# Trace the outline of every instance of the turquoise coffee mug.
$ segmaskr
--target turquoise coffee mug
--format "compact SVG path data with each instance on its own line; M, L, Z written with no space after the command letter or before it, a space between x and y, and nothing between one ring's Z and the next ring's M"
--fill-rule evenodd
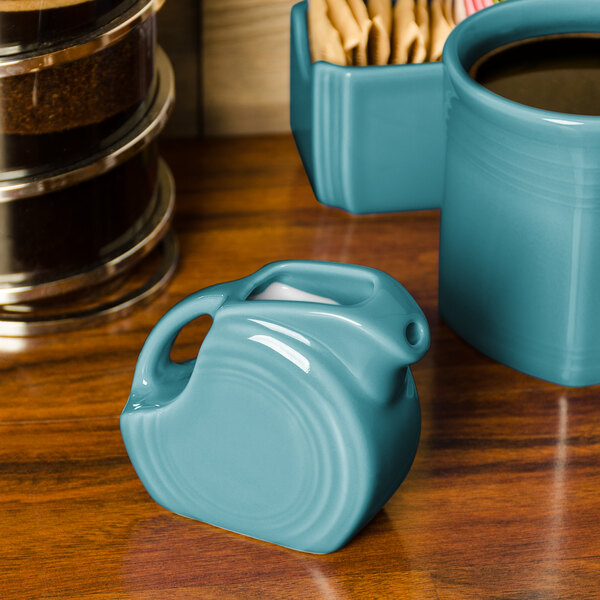
M416 388L408 365L420 359L429 347L428 325L421 310L406 290L392 277L374 269L343 264L303 261L273 262L247 278L203 289L182 301L164 316L150 334L140 354L129 399L121 416L121 431L131 461L148 492L159 504L174 512L259 539L310 552L328 553L342 546L368 522L398 488L414 460L420 433L420 414ZM179 365L168 357L177 334L184 325L199 315L210 314L214 320L196 359Z
M468 76L469 68L484 54L507 43L537 36L576 32L600 32L600 5L592 0L513 0L469 17L450 34L444 52L447 140L445 185L441 221L439 299L441 316L461 337L490 357L526 373L563 385L580 386L600 383L600 117L556 113L525 106L491 93Z

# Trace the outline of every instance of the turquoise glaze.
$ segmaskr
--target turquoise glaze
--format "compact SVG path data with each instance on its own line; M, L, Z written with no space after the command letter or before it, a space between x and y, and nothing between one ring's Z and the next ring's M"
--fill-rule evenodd
M466 73L474 61L484 53L503 44L538 35L571 32L600 32L600 5L594 0L513 0L469 17L452 32L445 46L445 109L447 121L447 172L441 222L439 304L442 317L465 340L489 356L516 369L549 381L570 386L600 384L600 118L554 113L524 106L497 96L474 82Z
M440 207L443 188L445 139L443 115L443 68L440 63L359 67L345 67L323 62L311 63L308 41L306 16L307 4L305 0L292 8L291 27L290 114L292 132L316 198L323 204L342 208L353 213L366 213L433 208Z
M415 385L408 365L420 359L429 347L427 319L407 291L394 278L374 269L343 264L301 261L272 263L247 278L198 291L175 306L157 323L141 351L134 377L131 394L121 416L121 431L129 456L144 486L157 502L173 512L250 536L300 550L318 553L333 552L357 533L389 499L407 474L416 453L420 431L420 411ZM178 333L186 323L205 313L214 319L196 360L180 364L172 362L168 355Z

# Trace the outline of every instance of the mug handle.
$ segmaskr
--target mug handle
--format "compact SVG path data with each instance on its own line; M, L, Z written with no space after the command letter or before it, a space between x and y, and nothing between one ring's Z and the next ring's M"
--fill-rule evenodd
M226 302L230 295L227 284L205 289L191 295L177 304L162 317L151 331L140 353L133 380L131 399L140 401L151 396L153 406L164 404L171 400L183 390L189 379L195 361L188 361L184 363L177 363L171 360L170 353L177 336L184 326L196 318L206 314L213 318L221 306Z

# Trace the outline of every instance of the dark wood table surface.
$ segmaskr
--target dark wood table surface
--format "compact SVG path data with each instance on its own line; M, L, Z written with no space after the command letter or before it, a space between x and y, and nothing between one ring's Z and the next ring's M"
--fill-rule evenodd
M460 340L437 315L438 211L356 217L316 203L290 136L163 143L162 150L175 175L178 188L175 226L181 245L181 264L171 287L151 304L119 322L90 329L27 340L0 339L0 599L43 598L154 599L189 598L458 599L549 599L600 598L600 387L566 389L520 374L483 356ZM245 276L270 261L293 258L320 259L362 264L385 270L405 285L426 313L431 329L431 347L426 357L413 367L423 412L422 438L414 466L399 490L356 539L339 552L323 556L304 554L256 541L171 514L150 500L128 460L119 430L119 415L126 401L138 353L151 327L176 301L204 286ZM176 360L195 356L208 323L203 319L183 330L174 350Z

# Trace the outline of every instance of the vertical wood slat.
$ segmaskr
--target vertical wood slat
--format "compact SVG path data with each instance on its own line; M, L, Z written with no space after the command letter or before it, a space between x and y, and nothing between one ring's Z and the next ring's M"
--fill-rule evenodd
M204 0L202 4L202 74L204 126L206 134L215 135L279 132L289 131L289 22L291 8L296 0Z
M167 52L173 63L176 74L177 101L174 113L165 131L166 136L194 136L202 134L217 135L284 132L289 130L289 21L291 8L296 0L167 0L159 14L159 42Z
M201 0L167 0L158 15L158 40L169 56L174 67L176 76L176 104L174 112L164 132L165 136L194 137L202 133L201 63L201 37L200 30Z

